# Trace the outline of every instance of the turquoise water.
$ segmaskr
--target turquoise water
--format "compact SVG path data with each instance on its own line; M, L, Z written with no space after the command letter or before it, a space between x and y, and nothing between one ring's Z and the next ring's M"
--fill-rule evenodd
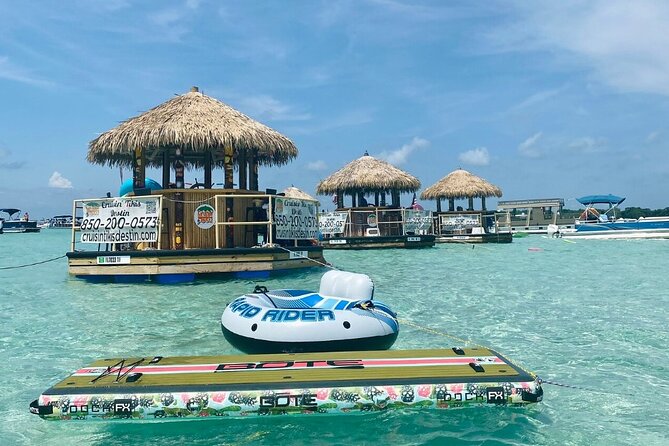
M68 277L65 259L27 268L0 271L0 409L0 444L193 444L375 444L533 444L562 445L669 444L669 355L665 349L669 340L669 240L566 241L530 235L507 245L444 245L430 249L345 252L325 251L326 258L339 268L369 274L376 283L375 297L391 305L406 320L493 347L538 373L543 379L599 391L545 385L545 401L528 408L492 407L385 413L355 416L302 417L131 424L46 422L28 412L28 404L48 387L91 360L114 356L197 355L236 353L220 333L219 318L227 301L254 288L255 280L205 281L183 285L123 284L91 284ZM69 231L46 230L39 234L0 234L0 267L31 263L59 256L68 249ZM429 348L453 346L453 340L404 325L394 348ZM262 281L269 288L318 288L320 270L313 270Z

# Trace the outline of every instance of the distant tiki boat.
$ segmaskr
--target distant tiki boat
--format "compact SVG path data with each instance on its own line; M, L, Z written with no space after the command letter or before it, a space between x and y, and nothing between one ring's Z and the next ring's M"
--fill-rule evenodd
M384 161L370 156L365 152L364 156L353 161L318 184L317 193L321 195L331 195L336 198L337 209L333 212L319 214L319 223L322 247L332 249L416 248L429 247L434 246L435 238L432 231L432 212L411 207L403 209L400 205L400 192L415 192L420 186L420 180ZM347 208L344 204L344 194L351 195L351 206ZM374 204L368 203L365 196L374 194ZM391 204L386 203L386 193L391 195Z
M67 253L69 274L95 280L180 282L194 280L198 275L231 273L241 277L266 276L271 272L316 266L325 262L321 247L316 245L318 202L278 195L275 190L258 191L258 165L283 165L297 156L297 149L291 140L223 103L200 92L195 86L190 92L176 97L104 133L89 144L88 159L91 163L132 167L133 177L131 192L122 197L75 199L72 216L82 223L72 229L71 251ZM186 189L184 179L185 167L204 168L204 181ZM162 167L162 185L145 177L146 166ZM224 188L213 189L212 169L221 166L224 172ZM238 188L233 188L233 166L238 168ZM173 167L176 177L169 177Z
M437 209L435 217L435 226L436 242L441 243L512 243L512 235L510 227L502 222L503 214L486 210L485 198L490 196L501 197L503 192L498 187L463 169L457 169L431 186L425 189L421 195L421 199L436 199ZM455 208L455 199L468 199L468 209ZM441 199L449 199L449 211L441 211ZM473 198L481 198L481 210L474 210Z

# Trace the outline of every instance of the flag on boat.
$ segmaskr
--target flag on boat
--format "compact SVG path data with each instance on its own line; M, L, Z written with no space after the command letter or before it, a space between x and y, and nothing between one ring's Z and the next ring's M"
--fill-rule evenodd
M416 194L414 192L412 202L410 206L411 209L418 210L424 210L424 208L418 203L416 198Z

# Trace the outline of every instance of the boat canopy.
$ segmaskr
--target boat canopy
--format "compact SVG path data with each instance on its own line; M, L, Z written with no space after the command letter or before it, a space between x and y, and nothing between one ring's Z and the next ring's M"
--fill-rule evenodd
M582 197L577 199L577 201L585 206L590 206L594 204L608 204L612 206L621 204L626 198L609 194L607 195L591 195Z
M2 212L6 213L10 215L10 217L15 214L20 212L20 209L8 208L0 208L0 212Z

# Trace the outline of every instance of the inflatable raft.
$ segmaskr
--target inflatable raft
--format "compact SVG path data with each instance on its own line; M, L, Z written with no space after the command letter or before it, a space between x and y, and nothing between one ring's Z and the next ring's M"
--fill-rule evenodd
M400 409L441 409L465 406L496 405L522 405L541 401L543 393L540 382L536 376L519 368L492 350L482 348L348 352L192 357L168 357L103 359L79 369L41 394L30 406L30 412L48 420L149 420L308 414L355 413Z
M368 275L339 271L329 271L322 276L319 292L286 289L269 291L263 287L256 287L254 292L237 298L227 306L221 318L221 328L228 342L245 353L266 353L367 350L381 350L390 348L398 336L399 326L395 313L383 303L373 300L374 286Z

